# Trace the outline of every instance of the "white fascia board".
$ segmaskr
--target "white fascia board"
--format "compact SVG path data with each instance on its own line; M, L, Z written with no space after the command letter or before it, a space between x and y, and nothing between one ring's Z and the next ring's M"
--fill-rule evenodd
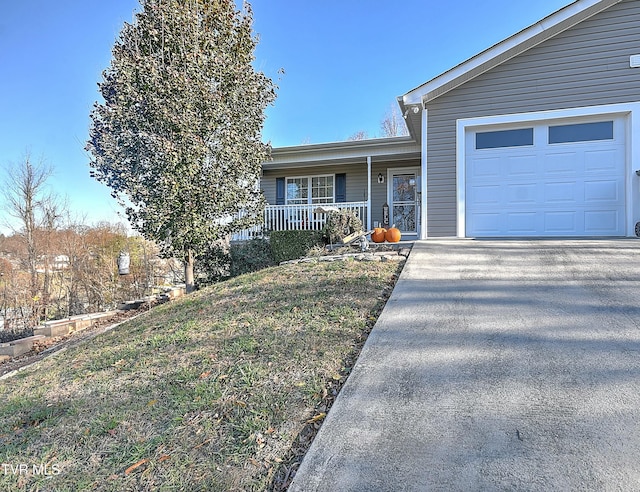
M272 149L272 160L263 163L263 169L279 165L310 163L321 163L325 161L336 161L380 156L409 155L420 152L420 146L410 137L405 136L376 139L316 144L276 148Z
M454 81L458 78L492 60L498 58L505 53L528 41L534 37L561 23L569 20L589 8L601 3L604 9L622 0L578 0L573 3L559 10L543 19L460 64L405 94L402 98L405 105L415 105L422 104L425 96L435 90ZM575 24L569 24L568 28Z
M401 137L392 137L361 140L354 140L313 144L307 144L290 146L276 147L272 148L272 154L283 155L291 153L302 154L307 153L340 151L345 149L354 150L361 150L365 152L369 149L377 149L410 144L415 142L410 136L403 136Z

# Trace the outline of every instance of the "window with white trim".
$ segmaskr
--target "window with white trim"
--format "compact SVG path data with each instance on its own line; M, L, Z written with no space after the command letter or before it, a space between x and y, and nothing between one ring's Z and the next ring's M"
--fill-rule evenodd
M334 196L334 175L323 175L321 176L315 176L287 178L286 183L286 204L315 204L332 203L335 201Z

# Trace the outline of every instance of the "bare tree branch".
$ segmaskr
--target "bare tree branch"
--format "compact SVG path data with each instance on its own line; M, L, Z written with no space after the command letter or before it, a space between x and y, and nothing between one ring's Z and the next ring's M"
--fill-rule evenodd
M392 103L384 118L381 122L382 137L387 137L404 136L408 135L408 130L405 122L399 110L397 105Z

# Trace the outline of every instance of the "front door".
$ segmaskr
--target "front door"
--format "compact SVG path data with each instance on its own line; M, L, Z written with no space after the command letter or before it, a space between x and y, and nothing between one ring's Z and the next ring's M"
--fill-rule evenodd
M390 213L390 225L394 225L404 234L417 234L418 230L418 209L417 205L418 193L418 168L403 168L401 169L390 169L388 183L389 183L388 194Z

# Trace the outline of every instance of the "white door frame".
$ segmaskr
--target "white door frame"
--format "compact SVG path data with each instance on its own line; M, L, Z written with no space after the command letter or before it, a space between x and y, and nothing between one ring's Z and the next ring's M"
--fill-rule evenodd
M544 121L558 119L579 118L599 116L624 117L626 125L625 133L626 149L626 166L625 170L626 192L625 228L627 237L635 236L635 223L640 221L640 212L637 206L640 202L640 181L634 170L640 169L640 143L638 139L640 135L640 102L573 108L569 109L515 114L510 114L457 120L456 141L457 218L457 236L462 238L466 236L466 132L474 127L497 125L506 125L524 123L538 124Z
M410 167L387 168L387 203L389 206L389 219L392 223L393 217L393 175L398 174L415 174L416 180L416 196L414 200L416 209L415 211L416 231L410 232L403 231L403 234L420 236L420 230L421 226L420 219L421 219L420 214L421 205L420 200L420 195L417 190L421 189L419 183L421 171L421 166L412 166Z

